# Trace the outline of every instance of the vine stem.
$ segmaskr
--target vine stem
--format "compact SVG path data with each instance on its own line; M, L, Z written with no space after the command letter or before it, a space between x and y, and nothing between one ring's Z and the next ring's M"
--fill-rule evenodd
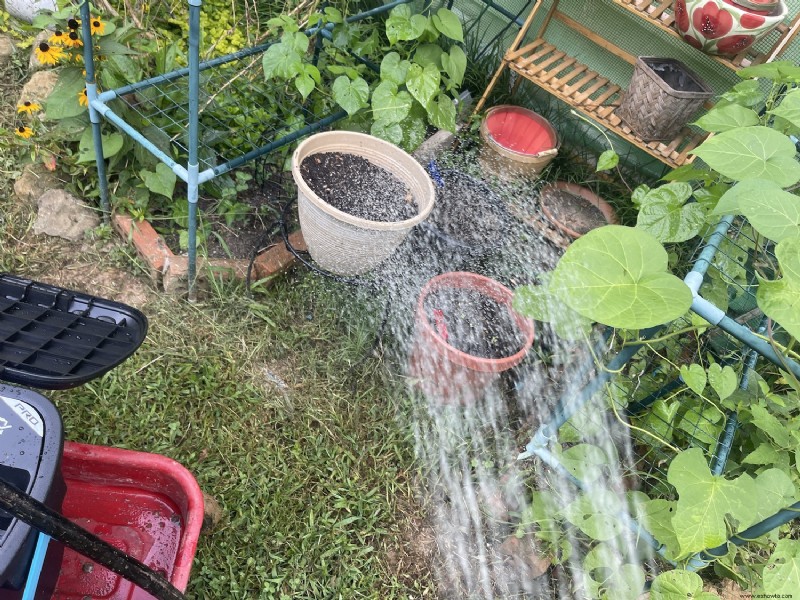
M644 429L634 425L622 419L618 412L616 404L611 395L611 391L608 389L606 391L609 398L611 407L616 419L625 427L642 433L656 440L676 453L681 451L653 432ZM608 384L606 384L606 388L608 388Z
M659 337L648 339L647 341L648 345L649 343L665 341L675 336L694 331L698 331L703 328L696 326L691 326L670 333ZM642 345L643 341L629 341L622 343L622 347L634 345Z
M573 109L571 109L570 113L583 121L602 134L611 149L618 157L618 154L611 141L607 133L595 123L586 117L582 115ZM619 167L619 163L618 162L615 168L622 182L631 194L634 191L625 179Z

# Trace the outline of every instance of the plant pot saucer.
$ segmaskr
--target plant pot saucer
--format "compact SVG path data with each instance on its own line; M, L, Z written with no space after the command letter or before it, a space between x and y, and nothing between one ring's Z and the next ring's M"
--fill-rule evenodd
M604 200L587 188L571 183L559 181L545 186L539 192L539 203L543 213L549 222L572 240L576 239L596 228L604 225L617 223L617 218L614 209Z

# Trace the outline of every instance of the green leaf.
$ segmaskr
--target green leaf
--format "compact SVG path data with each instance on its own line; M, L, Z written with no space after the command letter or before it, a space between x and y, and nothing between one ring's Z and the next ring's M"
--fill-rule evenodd
M683 182L671 182L649 191L637 200L641 206L637 219L636 227L648 232L661 242L681 242L689 240L698 234L705 223L705 212L699 204L695 203L686 204L686 200L691 197L692 190L690 184Z
M781 324L792 337L800 340L800 238L797 237L783 240L776 246L775 253L781 269L782 275L781 280L771 281L759 278L759 286L757 294L758 306L767 316Z
M379 120L375 120L369 130L372 135L388 141L396 145L400 145L403 140L403 130L400 124L396 122L391 122Z
M794 83L800 83L800 67L790 61L784 60L765 63L740 69L737 73L741 78L764 78L773 80L777 82Z
M94 139L91 127L87 127L82 136L79 143L79 155L77 161L79 163L90 163L96 160ZM124 137L119 133L115 133L101 135L101 139L103 148L103 158L107 159L115 155L121 150L124 143Z
M661 179L664 181L678 181L689 182L702 180L703 182L709 178L709 171L705 169L701 169L692 164L686 164L672 170Z
M67 67L60 70L57 81L45 104L46 114L47 119L56 120L71 118L86 112L86 108L81 106L78 100L79 94L85 87L85 78L80 68Z
M407 89L412 95L423 107L427 107L430 102L439 91L439 87L441 80L441 75L439 69L432 65L427 65L423 67L415 64L411 64L408 71L406 82Z
M779 452L772 443L762 442L757 448L746 456L742 461L743 464L764 465L770 465L780 461Z
M786 538L778 541L769 562L763 570L763 580L764 592L775 597L792 598L800 588L800 542Z
M594 540L603 541L612 539L620 534L624 526L618 517L622 507L621 501L613 492L601 489L594 491L590 494L581 494L573 502L566 506L563 512L566 519Z
M692 364L688 366L684 365L680 366L680 374L685 384L698 395L702 395L707 381L705 368L698 364Z
M668 271L668 256L662 245L648 233L634 228L611 225L592 230L571 244L553 272L551 285L572 309L587 318L614 327L635 329L649 327L671 321L685 314L692 302L691 292L683 282Z
M558 456L560 462L568 471L578 479L588 484L593 482L600 478L603 474L603 467L609 465L610 461L603 449L597 446L589 444L578 444L569 448Z
M789 121L795 128L800 128L800 89L796 89L789 92L783 99L777 108L768 112L771 114Z
M439 129L449 131L455 134L456 128L455 124L456 116L456 109L452 99L442 92L435 101L431 101L427 106L428 117L431 123Z
M372 95L372 99L371 104L374 118L385 123L387 125L398 123L408 116L413 102L413 99L409 93L405 91L398 91L397 85L390 81L383 81L377 86Z
M678 600L697 599L701 593L704 583L701 577L697 573L677 569L659 574L652 582L650 593L650 600Z
M601 543L590 550L586 555L583 562L584 584L591 598L598 598L602 600L635 600L640 597L644 589L645 581L645 574L641 566L632 564L625 564L619 554L611 544Z
M680 402L676 401L668 402L663 399L658 399L649 409L644 421L645 428L663 440L669 442L672 437L674 426L674 420L680 407ZM654 439L650 439L650 443L659 447L663 446L663 442Z
M400 55L396 52L388 52L381 61L380 70L380 76L383 81L389 81L394 83L398 86L405 84L409 67L411 63L407 60L401 60Z
M694 124L708 132L722 132L737 128L758 125L760 121L758 114L753 110L737 104L729 104L718 108L714 108L697 120Z
M722 367L717 363L712 363L707 370L708 382L717 394L720 400L723 400L730 396L736 389L738 385L738 379L735 371L729 366Z
M442 56L445 54L443 49L439 45L430 43L428 44L421 44L416 50L413 57L413 62L421 66L432 65L439 69L442 67Z
M332 89L334 100L351 116L368 105L369 93L369 87L366 81L360 77L353 81L346 76L339 76L333 82Z
M306 99L320 81L321 77L317 67L311 64L303 64L301 73L297 75L294 81L296 87L304 99Z
M432 18L432 22L438 31L445 36L459 42L464 42L462 25L457 15L447 8L440 8Z
M655 499L644 503L643 508L643 524L648 532L650 532L657 541L666 546L667 550L667 558L673 559L677 557L679 553L679 547L676 533L672 520L677 507L677 502L664 499Z
M772 468L762 472L757 475L755 483L759 491L759 500L756 510L751 516L749 520L739 524L740 530L774 515L779 511L794 503L795 487L789 475L780 469Z
M769 179L775 181L780 187L788 187L800 181L800 164L795 160L796 150L794 143L786 136L767 127L761 126L739 128L724 132L709 138L692 152L724 176L734 180L757 179Z
M584 339L591 331L593 322L574 311L547 286L528 285L519 287L515 290L513 304L515 310L521 314L542 322L550 323L558 336L563 339L568 340Z
M177 177L173 171L165 163L160 163L155 167L155 171L144 170L140 171L140 176L147 188L153 193L159 194L172 200Z
M749 222L758 233L777 242L800 236L800 197L782 190L775 183L762 181L758 191L753 190L740 202L743 215L747 217Z
M467 57L461 46L453 46L450 50L449 54L445 53L441 55L442 66L453 85L457 87L461 85L466 71L467 63Z
M425 139L427 131L427 126L424 120L420 118L410 118L403 121L402 125L404 137L404 146L408 151L412 151L418 147Z
M281 42L272 45L266 50L262 58L262 63L264 74L266 79L277 77L285 79L289 79L296 76L302 69L302 54L290 43Z
M612 149L608 149L601 154L598 158L596 170L598 172L614 169L619 164L619 155Z
M403 4L392 9L389 16L386 21L386 33L391 45L403 40L416 40L424 33L427 25L427 18L422 15L417 14L411 15L411 8L407 5Z
M737 521L745 521L756 509L758 501L758 491L753 480L746 474L734 480L728 480L721 476L712 475L701 448L693 448L679 453L672 461L668 470L668 480L675 488L679 496L676 510L672 520L677 536L682 556L720 545L727 539L726 517L729 515Z
M730 102L746 106L755 106L761 104L764 98L759 82L752 80L747 81L743 81L737 84L730 90L722 95L722 100L726 102ZM737 71L740 75L742 70Z

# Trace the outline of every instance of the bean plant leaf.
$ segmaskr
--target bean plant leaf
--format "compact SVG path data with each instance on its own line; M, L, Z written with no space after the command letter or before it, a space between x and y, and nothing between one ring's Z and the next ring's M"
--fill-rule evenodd
M746 106L755 106L762 103L764 96L758 81L750 80L746 80L738 83L730 90L722 95L722 102L734 103ZM744 69L737 71L740 76Z
M657 447L663 446L663 442L667 442L671 441L674 427L674 420L680 407L680 402L676 401L668 402L660 398L650 407L644 420L647 429L661 439L651 439L650 443Z
M586 555L583 562L584 582L590 597L602 600L636 600L643 592L646 577L642 566L623 562L622 558L613 546L602 542L590 550Z
M396 145L400 145L403 140L403 130L400 124L396 122L391 122L380 120L375 120L371 126L370 133L375 136L393 143Z
M738 379L736 373L732 367L727 365L723 367L716 363L712 363L708 368L707 372L708 382L719 398L720 400L724 400L732 394L736 389L738 385Z
M611 225L594 229L571 244L553 272L551 286L570 308L587 318L613 327L635 329L649 327L671 321L685 314L692 302L692 295L688 287L679 279L668 272L668 255L664 248L652 235L639 229L622 226Z
M800 67L791 61L783 60L751 66L739 70L738 75L743 78L767 78L778 82L791 83L800 83Z
M619 518L619 514L622 509L622 502L613 492L606 490L593 490L591 494L581 494L573 502L566 506L563 512L566 519L594 540L603 541L612 539L619 535L624 527Z
M778 107L769 112L773 115L784 119L788 121L796 128L800 128L800 89L795 89L788 93L783 99Z
M779 597L792 598L800 588L800 541L785 538L778 541L768 563L763 572L763 580L764 592L773 597Z
M440 8L432 17L432 22L437 30L443 35L458 42L464 42L462 25L457 15L452 11L446 8Z
M785 449L789 448L792 441L791 435L788 429L783 422L774 415L766 408L757 404L753 404L747 408L752 416L752 423L759 429L768 435L778 447Z
M791 478L787 473L778 468L772 468L759 473L755 480L756 485L760 491L758 506L749 521L740 524L740 529L761 521L775 514L779 511L793 504L794 500L795 488Z
M461 86L466 71L467 63L467 58L463 49L459 46L453 46L448 53L444 53L441 57L442 67L449 78L452 85L456 87Z
M166 197L172 199L175 185L177 180L176 174L164 163L160 163L155 166L155 171L141 170L140 175L146 187L152 192Z
M640 207L636 227L650 233L662 243L672 242L676 243L688 240L696 236L705 223L705 212L699 204L695 203L686 204L692 193L691 185L684 182L671 182L647 192L637 200Z
M427 112L431 123L437 128L455 133L456 129L455 123L456 119L456 109L452 99L443 93L440 93L436 100L432 100L427 106Z
M674 486L678 493L677 507L672 522L675 529L682 556L720 545L727 539L727 516L731 517L738 522L745 522L757 508L758 500L758 489L750 476L745 474L734 480L728 480L721 476L712 475L701 448L691 448L680 453L673 459L668 470L668 482Z
M676 558L680 552L677 536L672 520L677 508L677 502L672 500L660 499L655 499L644 503L643 510L644 515L643 520L646 530L660 543L666 546L666 558L671 559Z
M390 81L383 81L374 90L371 103L374 118L387 124L399 123L408 116L413 103L413 99L409 93L405 91L398 91L398 86L394 83Z
M366 106L369 98L369 87L366 81L360 77L352 81L346 76L339 76L334 81L332 88L333 96L336 102L351 116Z
M697 120L694 124L706 131L718 133L742 127L754 126L760 124L760 119L757 113L752 109L736 104L729 104L718 108L714 108Z
M92 127L87 127L84 131L79 142L79 155L77 161L79 163L90 163L96 161L95 146ZM103 158L107 159L112 157L119 153L123 146L124 142L124 137L119 133L114 132L110 134L104 134L100 137L103 149Z
M800 236L800 197L782 190L771 182L762 182L761 192L749 195L746 202L742 202L742 212L756 231L762 235L774 241L779 242L788 238Z
M85 78L81 68L68 67L60 70L57 81L45 104L47 119L58 120L74 117L86 112L86 108L80 105L78 100L79 94L85 87Z
M514 309L521 314L542 322L550 323L558 336L563 339L568 340L582 339L590 333L593 322L589 319L572 310L548 285L526 285L515 289L513 304Z
M596 170L598 172L609 170L617 167L619 160L619 155L612 149L608 149L601 154L598 158Z
M588 484L594 482L602 476L603 472L602 467L609 465L610 461L603 449L597 446L590 444L577 444L572 446L559 455L559 459L562 465L573 475L578 479Z
M724 176L735 180L758 179L771 179L782 187L788 187L800 181L800 164L795 160L796 150L794 143L786 136L766 126L752 126L726 131L709 138L692 152L712 168Z
M696 573L680 569L676 569L659 574L653 581L650 590L650 600L685 600L689 599L698 600L706 600L719 599L719 595L709 592L703 592L704 583L701 577Z
M424 140L427 132L427 125L424 119L420 118L410 118L403 121L402 125L404 136L404 147L410 150L416 149Z
M428 20L425 16L418 14L411 15L411 8L407 5L403 4L392 9L389 16L386 21L386 33L391 45L395 44L399 41L403 41L416 40L425 32Z
M402 59L397 52L388 52L381 61L380 70L380 75L383 82L389 81L394 83L398 86L403 85L406 81L408 70L411 64L408 60Z
M780 242L776 247L775 252L782 274L782 279L771 281L759 278L759 286L757 294L758 306L767 316L781 324L794 338L800 339L800 237L794 237Z
M266 79L276 77L288 79L298 74L302 68L302 55L292 43L286 43L282 42L271 45L264 53L262 60L263 71ZM305 37L303 34L298 34Z
M434 66L439 70L442 66L442 56L445 54L443 49L437 44L430 43L428 44L421 44L416 50L413 57L413 62L423 67L429 64Z
M661 179L664 181L681 181L685 182L702 181L706 181L710 179L710 172L706 169L702 169L693 164L686 164L672 170Z
M306 99L320 81L321 77L318 68L311 64L302 64L302 70L296 77L294 82L297 89L301 94L304 99Z
M680 368L681 377L687 386L698 395L702 395L706 385L707 380L705 368L698 364L692 364L688 366L682 365Z
M441 75L438 68L430 64L423 67L416 64L411 64L408 71L406 82L407 89L411 94L422 106L427 107L439 91L441 79Z
M743 464L764 465L770 465L774 464L780 460L779 451L772 443L762 442L755 450L750 453L741 461Z

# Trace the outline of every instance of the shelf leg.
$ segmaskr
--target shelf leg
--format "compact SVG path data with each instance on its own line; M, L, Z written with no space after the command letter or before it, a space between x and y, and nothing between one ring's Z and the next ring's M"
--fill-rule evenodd
M100 192L101 210L103 214L103 219L106 224L110 222L110 207L106 166L104 155L101 131L101 117L91 102L97 99L97 91L93 51L93 45L91 41L91 16L89 0L84 0L80 7L82 38L87 41L84 45L85 83L87 95L89 114L93 137Z
M199 98L199 56L200 34L200 8L203 0L189 0L189 46L188 50L189 116L188 128L189 140L187 173L188 227L188 300L193 303L196 299L197 243L196 237L197 227L197 204L199 192L199 185L198 176L199 170L198 149L199 139L198 132Z

